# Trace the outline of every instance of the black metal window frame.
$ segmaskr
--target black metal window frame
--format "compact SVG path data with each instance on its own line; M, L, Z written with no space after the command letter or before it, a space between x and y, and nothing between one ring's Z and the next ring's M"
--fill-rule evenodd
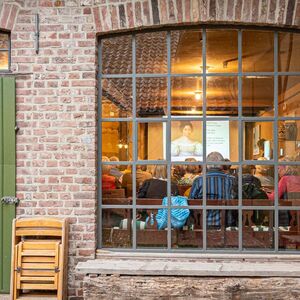
M137 241L136 226L132 226L132 248L104 248L122 251L157 252L212 253L233 253L296 254L300 251L279 249L279 236L278 232L279 222L279 211L294 210L300 210L300 206L279 206L278 195L278 165L299 165L299 162L278 162L278 121L300 121L300 117L279 117L278 112L278 77L287 75L300 76L300 72L278 72L278 32L300 33L300 30L251 26L202 25L193 26L144 30L144 32L154 32L163 31L167 32L167 73L159 74L136 74L136 32L124 33L132 36L132 74L102 74L102 41L106 38L110 38L121 34L104 35L99 37L98 48L98 116L97 120L98 134L98 224L98 248L103 248L102 241L102 209L122 208L132 209L132 215L133 223L136 219L136 210L143 208L168 208L168 235L166 248L137 248ZM206 123L207 119L206 112L206 88L207 78L212 76L238 77L238 117L227 117L209 116L209 121L238 121L238 162L221 162L220 165L229 164L238 167L238 206L208 206L206 199L206 185L203 186L203 202L201 206L186 206L191 209L198 209L203 211L203 248L191 249L193 248L173 249L171 243L171 208L176 208L171 203L171 165L202 165L203 183L206 177L206 165L217 165L206 161ZM238 31L238 72L226 73L220 73L206 72L206 31L211 29L229 29ZM202 29L202 73L178 74L171 73L171 30L187 30L190 29ZM243 30L272 31L274 35L274 72L242 72L242 34ZM275 200L273 206L246 206L242 204L242 165L257 165L259 164L274 166L274 186ZM247 117L242 115L242 80L244 76L272 76L274 80L274 115L270 117ZM168 185L167 190L168 206L141 206L136 204L136 165L157 165L159 164L167 165ZM171 161L171 121L202 121L203 160L198 162L177 162ZM171 79L177 77L202 77L203 103L203 115L199 117L185 117L171 115ZM141 118L136 116L136 78L160 78L167 78L167 118ZM274 249L243 249L242 214L243 210L269 210L274 212ZM213 249L207 247L207 234L206 213L208 209L224 210L233 209L238 210L238 247L230 249L221 248ZM102 126L104 122L132 122L133 156L133 161L107 162L101 162L102 152ZM102 165L132 165L132 187L133 191L132 200L132 205L102 205L102 175ZM111 78L132 78L132 117L122 118L102 118L102 80ZM273 159L259 163L255 160L244 160L243 153L243 126L245 122L260 122L268 121L273 123ZM165 122L167 127L166 134L166 160L138 160L137 149L137 126L139 122ZM138 34L143 33L139 30Z
M4 73L9 72L10 72L11 66L11 37L10 32L2 31L0 31L0 34L7 35L8 39L8 48L6 48L0 49L0 52L8 52L8 68L6 69L0 69L0 72Z

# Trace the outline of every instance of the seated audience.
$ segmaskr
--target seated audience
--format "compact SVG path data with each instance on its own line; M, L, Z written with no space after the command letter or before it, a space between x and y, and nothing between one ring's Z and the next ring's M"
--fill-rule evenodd
M207 200L225 200L236 199L238 192L237 185L237 181L235 177L224 173L222 165L208 165L206 175L206 196ZM200 176L194 180L191 190L190 195L190 199L203 199L203 178L204 177ZM213 227L221 227L221 219L220 210L207 210L207 225L212 228ZM220 162L224 161L222 154L218 152L211 152L207 157L207 162ZM231 226L236 226L237 220L229 210L227 216L226 225Z
M171 173L172 181L173 181L177 183L180 181L185 174L186 171L185 170L184 166L180 165L174 165L174 167L172 167L172 175Z
M144 198L163 199L166 195L167 197L167 167L164 165L156 165L153 172L153 178L145 180L144 182L138 191L137 197L140 198ZM179 194L177 186L175 183L171 182L171 196L175 196Z
M111 167L110 165L102 165L102 190L106 190L119 188L120 186L119 182L118 181L115 177L110 175L110 171ZM110 161L108 157L104 156L102 158L103 163L104 162L108 162Z
M123 173L119 170L119 165L112 165L110 171L110 175L114 176L115 177L116 177L119 181L122 175L123 177ZM119 160L119 158L115 156L111 156L113 157L110 157L110 161L113 162L118 162Z

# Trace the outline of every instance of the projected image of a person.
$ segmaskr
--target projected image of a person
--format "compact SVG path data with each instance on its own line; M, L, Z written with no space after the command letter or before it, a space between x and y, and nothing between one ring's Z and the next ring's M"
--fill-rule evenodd
M182 158L191 157L202 157L203 152L202 149L202 144L198 141L197 141L192 138L193 130L193 126L191 122L187 122L185 121L180 123L180 130L182 134L183 135L176 139L171 142L171 156L174 157L184 157Z

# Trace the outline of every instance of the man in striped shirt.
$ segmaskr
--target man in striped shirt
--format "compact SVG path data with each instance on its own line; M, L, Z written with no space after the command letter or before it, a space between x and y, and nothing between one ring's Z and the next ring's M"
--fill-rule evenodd
M236 177L230 175L223 172L223 166L219 164L214 165L207 165L206 180L206 200L225 200L236 199L238 194L238 188L237 181ZM193 182L190 194L190 199L203 199L203 176L198 176ZM207 210L207 227L215 227L219 228L221 225L221 217L220 210ZM227 211L226 216L226 226L235 226L237 223L237 216L234 216L234 211ZM223 162L224 160L223 156L218 152L211 152L207 157L207 162Z

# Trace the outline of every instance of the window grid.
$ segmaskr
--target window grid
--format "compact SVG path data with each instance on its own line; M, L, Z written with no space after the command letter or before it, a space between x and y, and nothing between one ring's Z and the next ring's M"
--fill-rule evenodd
M168 228L167 248L137 248L136 233L136 226L133 226L132 234L132 248L116 248L120 251L131 251L174 252L192 252L253 253L298 253L298 251L279 250L278 235L278 212L282 210L300 210L300 207L279 206L278 199L278 165L299 165L299 162L278 162L278 121L292 120L297 121L300 117L278 117L278 77L283 75L300 76L300 72L278 72L278 32L274 30L274 72L242 72L242 39L243 29L238 29L238 72L228 73L206 73L206 27L202 27L202 54L203 72L187 74L171 74L171 31L167 31L167 74L136 74L136 41L134 32L132 36L132 74L102 74L101 62L102 43L100 39L98 50L98 61L99 67L98 80L99 98L98 113L99 122L98 149L98 157L102 157L102 145L101 141L102 123L115 121L128 122L133 122L132 138L133 142L133 161L107 162L99 163L98 187L99 185L98 200L99 205L98 214L98 246L102 249L102 209L111 208L131 208L133 215L133 223L136 219L136 210L142 208L168 208ZM211 164L218 165L228 164L238 166L238 206L206 205L206 184L203 185L203 200L202 205L189 205L185 207L192 209L201 209L203 213L203 243L202 248L192 249L173 249L171 245L171 208L183 208L183 206L171 206L171 165L203 165L202 175L206 183L206 166ZM210 116L209 121L238 121L238 162L218 163L212 163L206 162L206 78L211 76L226 77L238 77L238 117L226 117ZM258 164L258 160L245 160L243 148L243 124L250 121L254 122L263 121L273 122L273 159L269 161L263 161L263 165L274 165L274 182L275 200L273 206L246 206L242 204L242 165ZM274 117L251 117L243 116L242 97L242 77L251 75L262 76L274 76ZM202 121L203 160L199 162L187 162L171 161L170 149L171 133L171 121ZM136 205L136 165L162 164L167 165L168 181L167 187L168 205ZM242 241L243 235L242 212L246 210L257 210L273 210L275 215L274 230L274 249L244 250ZM171 115L171 79L176 77L201 77L203 94L203 113L201 117L184 117ZM167 77L167 118L140 118L136 116L136 78L160 78ZM233 209L238 209L238 233L238 248L207 249L206 213L208 209L222 209L226 210ZM132 180L133 186L132 205L102 205L102 198L101 165L132 165ZM101 100L102 96L101 80L112 78L132 78L132 118L102 118ZM138 160L137 149L137 127L139 123L147 123L150 122L167 123L166 138L166 160Z

